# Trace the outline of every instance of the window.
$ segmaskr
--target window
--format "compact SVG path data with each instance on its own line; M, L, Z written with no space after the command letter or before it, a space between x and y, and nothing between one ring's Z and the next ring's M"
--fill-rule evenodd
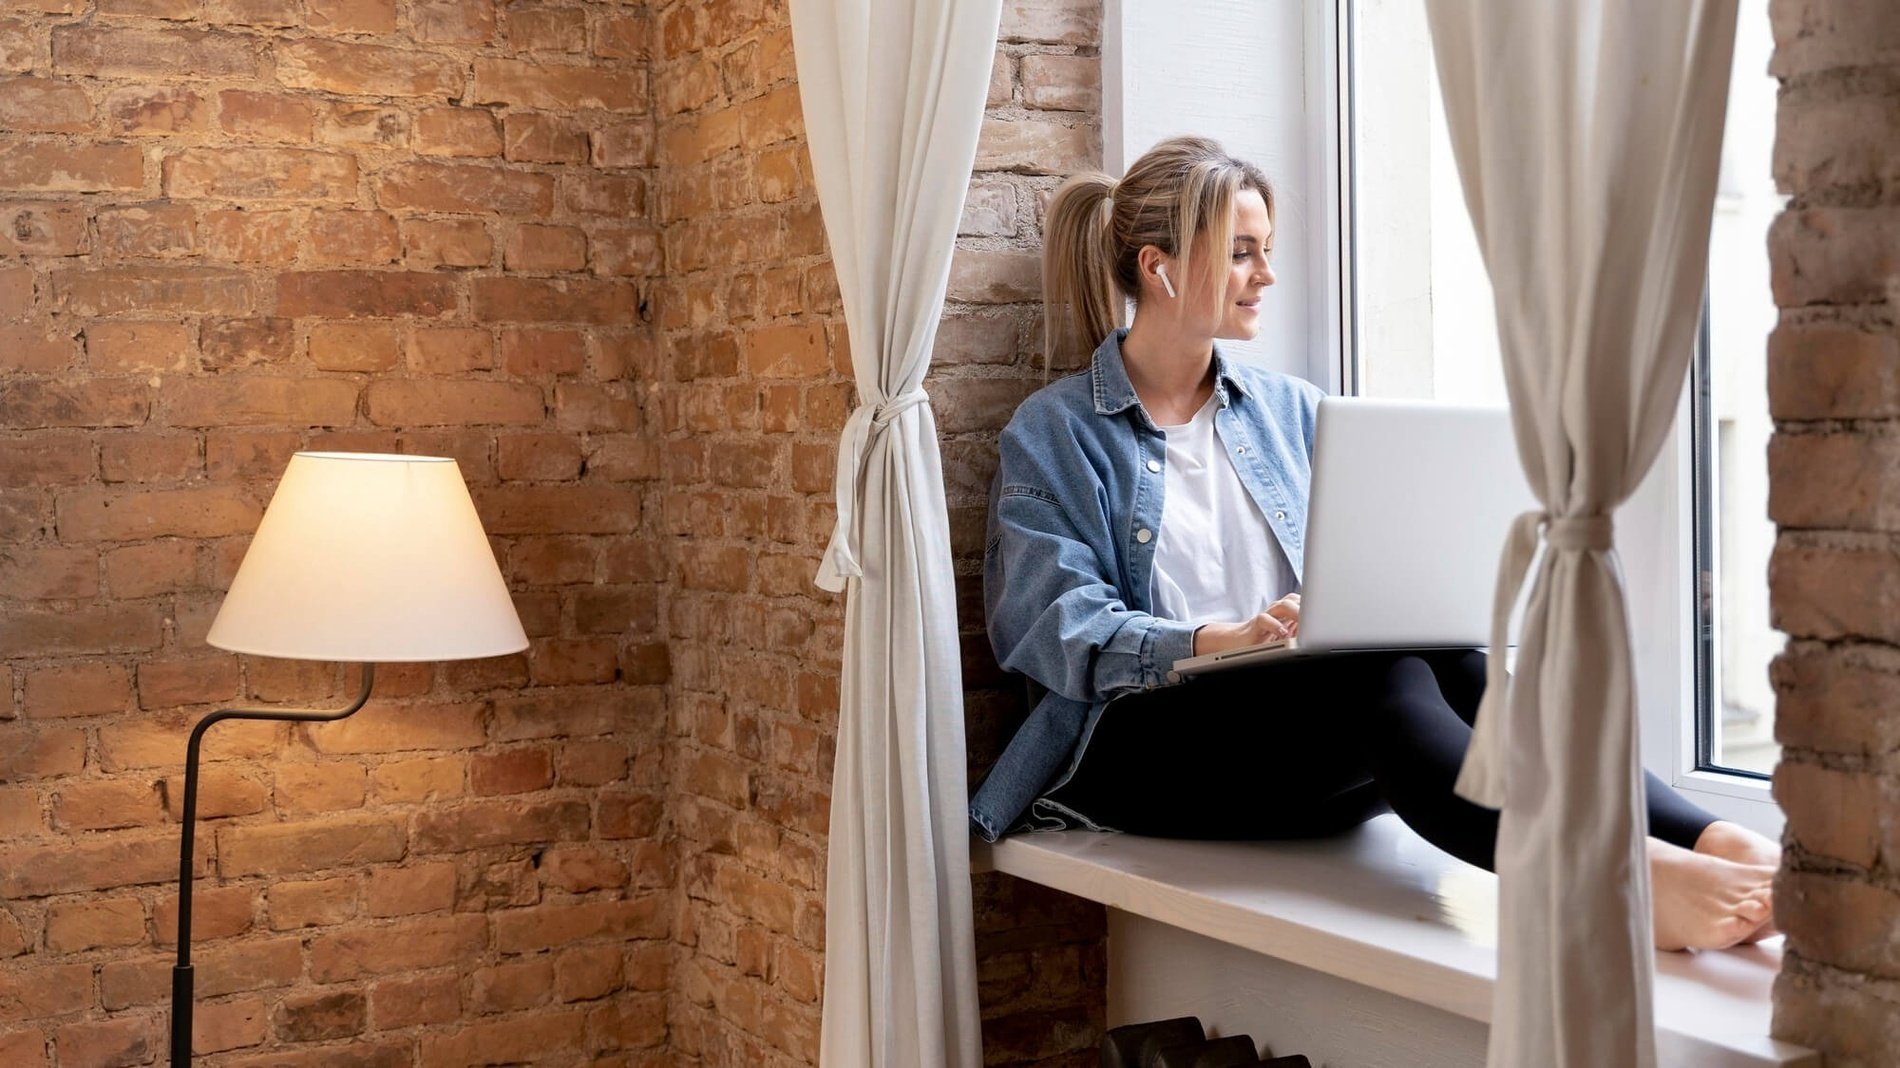
M1645 763L1718 814L1773 832L1780 824L1763 780L1775 761L1768 665L1783 643L1768 623L1766 565L1775 530L1767 518L1765 339L1775 320L1765 248L1767 225L1781 205L1770 176L1776 85L1765 73L1772 44L1765 0L1744 0L1736 46L1705 311L1692 372L1674 433L1644 485L1616 517L1634 628ZM1346 390L1364 395L1503 405L1506 401L1491 294L1463 199L1444 119L1423 6L1414 0L1339 0L1337 30L1344 228L1341 278L1346 336L1339 378Z

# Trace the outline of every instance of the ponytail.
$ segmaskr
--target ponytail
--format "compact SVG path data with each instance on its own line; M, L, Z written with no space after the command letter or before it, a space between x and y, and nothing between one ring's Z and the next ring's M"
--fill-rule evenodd
M1077 348L1089 352L1122 323L1125 299L1115 281L1110 223L1116 182L1101 172L1085 172L1068 179L1054 194L1047 213L1043 262L1045 379L1060 352Z

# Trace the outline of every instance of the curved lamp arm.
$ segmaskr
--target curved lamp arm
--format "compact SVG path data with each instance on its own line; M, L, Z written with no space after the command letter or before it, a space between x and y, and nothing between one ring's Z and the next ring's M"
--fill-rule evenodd
M190 1064L192 1035L193 970L190 961L190 936L193 848L200 749L204 733L216 723L233 719L303 722L325 722L343 719L361 709L367 701L373 684L374 664L363 663L360 688L353 703L339 710L303 709L222 709L203 718L194 726L188 741L181 822L183 826L180 861L177 961L174 969L172 1001L171 1062L174 1068L182 1068Z

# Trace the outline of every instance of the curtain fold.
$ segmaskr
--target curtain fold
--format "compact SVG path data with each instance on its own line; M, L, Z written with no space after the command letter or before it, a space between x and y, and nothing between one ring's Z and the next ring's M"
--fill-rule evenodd
M943 305L959 219L975 159L1002 0L917 0L893 5L861 0L791 0L793 42L811 161L848 329L858 402L841 435L836 476L837 522L815 580L822 589L846 592L847 602L828 858L825 986L820 1063L830 1068L975 1068L981 1061L970 876L962 683L948 523L934 417L922 387Z
M1492 656L1492 674L1457 790L1468 799L1502 810L1497 860L1500 879L1500 954L1489 1053L1493 1068L1654 1066L1653 951L1631 640L1610 515L1639 485L1669 432L1692 349L1704 280L1736 15L1734 0L1540 0L1534 4L1428 0L1428 17L1458 171L1494 294L1505 375L1521 463L1543 508L1513 523L1500 566L1492 647L1503 647L1509 613L1542 539L1545 547L1525 610L1514 677L1506 684L1502 656Z

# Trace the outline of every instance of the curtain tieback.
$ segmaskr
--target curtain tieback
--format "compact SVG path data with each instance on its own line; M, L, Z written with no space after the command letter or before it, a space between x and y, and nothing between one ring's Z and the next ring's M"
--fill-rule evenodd
M860 539L856 513L863 463L873 437L887 429L903 413L929 403L928 395L920 386L873 403L863 398L850 415L841 435L834 485L835 491L836 519L833 532L814 581L818 587L834 593L845 590L847 579L863 576L859 561Z
M1612 516L1602 513L1555 516L1540 510L1521 513L1512 523L1501 558L1494 601L1486 687L1475 718L1473 734L1454 789L1462 798L1496 810L1504 806L1504 738L1499 721L1505 707L1509 680L1506 668L1510 618L1534 556L1540 531L1552 551L1608 551L1614 547Z

